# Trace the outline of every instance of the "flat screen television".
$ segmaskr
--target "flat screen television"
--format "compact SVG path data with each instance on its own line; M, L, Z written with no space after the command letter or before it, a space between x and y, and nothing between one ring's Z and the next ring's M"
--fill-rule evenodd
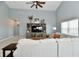
M32 26L31 31L34 32L39 32L37 33L42 32L44 31L42 26Z

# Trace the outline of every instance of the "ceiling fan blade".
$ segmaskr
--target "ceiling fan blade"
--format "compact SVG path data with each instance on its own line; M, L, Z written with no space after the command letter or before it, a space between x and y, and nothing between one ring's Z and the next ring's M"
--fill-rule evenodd
M38 3L43 4L45 4L45 2L42 2L38 1Z
M30 7L32 8L35 4L34 4Z
M42 8L43 6L38 3L37 5Z
M36 9L38 9L38 6L36 4Z
M31 2L26 2L26 4L33 4L29 7L33 8L31 7L35 6L36 8L37 10L39 6L40 7L42 8L43 6L41 5L46 3L42 1L29 1Z

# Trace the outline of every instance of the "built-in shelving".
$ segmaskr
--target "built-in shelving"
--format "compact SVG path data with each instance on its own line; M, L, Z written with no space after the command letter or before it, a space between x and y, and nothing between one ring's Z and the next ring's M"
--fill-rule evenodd
M26 32L26 38L45 38L46 32L46 24L44 23L27 23L27 32L26 30L27 34ZM43 28L40 30L37 29L37 30L33 32L33 28L32 27L34 26Z

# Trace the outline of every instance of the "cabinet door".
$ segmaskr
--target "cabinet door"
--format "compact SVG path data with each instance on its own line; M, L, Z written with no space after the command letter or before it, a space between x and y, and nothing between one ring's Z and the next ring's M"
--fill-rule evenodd
M79 39L76 40L75 38L73 41L73 57L79 57Z
M41 52L40 56L43 57L57 57L57 45L55 41L53 42L45 42L41 44L41 49L40 50Z
M72 57L72 44L71 40L69 41L70 40L66 41L59 42L59 57Z

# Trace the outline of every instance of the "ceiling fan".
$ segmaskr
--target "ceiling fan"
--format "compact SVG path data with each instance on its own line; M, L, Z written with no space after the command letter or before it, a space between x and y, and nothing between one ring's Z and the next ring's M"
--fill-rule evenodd
M34 5L36 8L37 10L39 6L40 7L43 8L42 4L45 4L45 2L41 1L29 1L31 2L26 2L26 4L32 4L31 7L31 9Z

